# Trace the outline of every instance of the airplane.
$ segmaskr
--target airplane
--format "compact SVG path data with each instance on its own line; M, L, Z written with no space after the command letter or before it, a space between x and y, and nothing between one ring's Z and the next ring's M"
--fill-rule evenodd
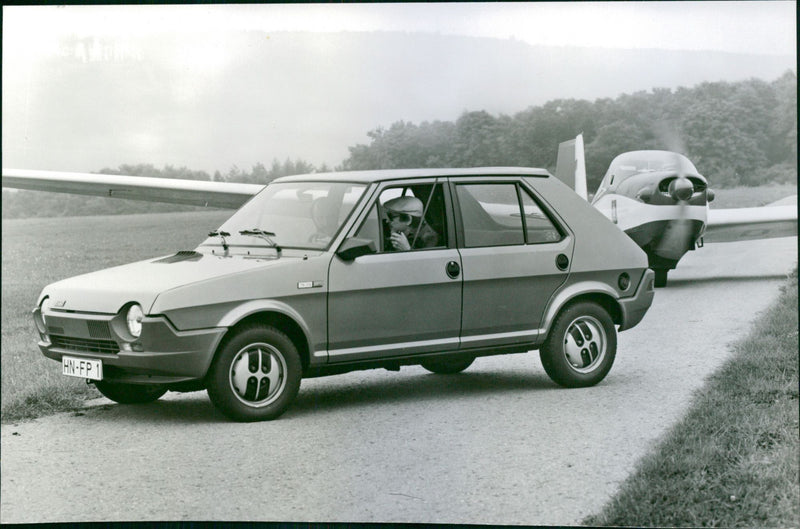
M797 235L797 216L796 195L793 204L778 204L760 207L725 209L710 209L708 205L715 198L707 180L684 155L669 151L634 151L621 154L613 160L591 202L594 206L635 241L647 254L650 268L655 271L655 287L666 287L668 273L688 251L701 247L707 242L725 242ZM254 184L15 169L2 168L3 187L234 209L238 208L265 186ZM582 134L559 145L556 176L587 201L585 159Z
M647 254L650 268L655 271L655 287L666 287L668 272L676 267L681 258L689 251L702 247L707 242L727 242L793 236L797 236L797 208L796 195L766 206L728 209L711 209L709 205L715 196L706 179L686 156L676 152L657 150L644 150L622 153L613 159L590 203L633 239ZM556 176L576 191L582 198L589 200L586 185L585 159L582 134L559 145Z

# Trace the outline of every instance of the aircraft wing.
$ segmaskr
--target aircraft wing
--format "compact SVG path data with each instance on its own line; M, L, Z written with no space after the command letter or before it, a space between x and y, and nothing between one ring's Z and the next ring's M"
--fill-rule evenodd
M704 242L723 242L793 236L797 236L797 207L796 196L791 199L784 199L772 205L757 207L726 209L709 209L706 227L702 237Z
M148 201L234 209L239 207L265 186L255 184L235 183L163 178L45 171L10 169L3 168L2 173L2 186L12 188L120 198Z

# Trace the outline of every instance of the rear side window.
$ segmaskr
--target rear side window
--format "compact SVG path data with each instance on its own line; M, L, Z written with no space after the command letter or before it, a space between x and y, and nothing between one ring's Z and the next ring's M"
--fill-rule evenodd
M465 247L483 247L517 245L553 242L560 240L561 234L554 224L530 194L515 183L493 183L491 184L459 184L456 188L464 234Z
M520 188L520 193L524 215L524 220L526 228L526 243L531 244L560 241L562 235L555 225L538 204L524 189Z

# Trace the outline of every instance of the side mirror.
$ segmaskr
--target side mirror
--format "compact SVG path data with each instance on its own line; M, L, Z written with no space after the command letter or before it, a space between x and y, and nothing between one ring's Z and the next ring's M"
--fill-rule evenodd
M376 246L374 241L368 239L350 238L344 241L336 253L340 258L346 261L351 261L360 256L377 252Z

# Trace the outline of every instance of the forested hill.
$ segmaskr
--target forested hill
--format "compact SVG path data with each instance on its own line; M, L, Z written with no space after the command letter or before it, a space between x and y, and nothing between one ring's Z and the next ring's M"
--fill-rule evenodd
M584 133L589 188L594 190L612 158L623 151L646 149L671 149L687 155L716 188L797 181L797 76L792 71L771 82L752 79L748 81L704 83L690 88L656 89L592 101L561 98L508 115L478 110L465 111L456 121L397 122L368 132L369 143L349 147L350 154L336 169L367 169L425 167L526 166L554 169L558 143ZM2 217L61 216L179 210L178 206L35 192L3 192ZM304 161L288 159L281 163L275 159L268 168L259 162L249 170L232 167L226 171L207 172L167 166L160 170L147 163L97 171L108 174L125 174L159 177L265 183L281 175L329 170Z
M408 167L527 166L555 169L558 143L584 133L589 188L596 187L612 159L624 151L648 149L672 150L685 154L693 161L700 172L710 178L715 187L750 186L776 181L795 181L797 168L797 77L792 71L769 83L754 79L733 83L703 83L692 88L655 89L592 102L572 99L557 99L510 116L477 111L466 112L455 122L425 122L417 124L402 121L369 132L370 143L350 147L350 155L343 165L345 169L401 168Z

